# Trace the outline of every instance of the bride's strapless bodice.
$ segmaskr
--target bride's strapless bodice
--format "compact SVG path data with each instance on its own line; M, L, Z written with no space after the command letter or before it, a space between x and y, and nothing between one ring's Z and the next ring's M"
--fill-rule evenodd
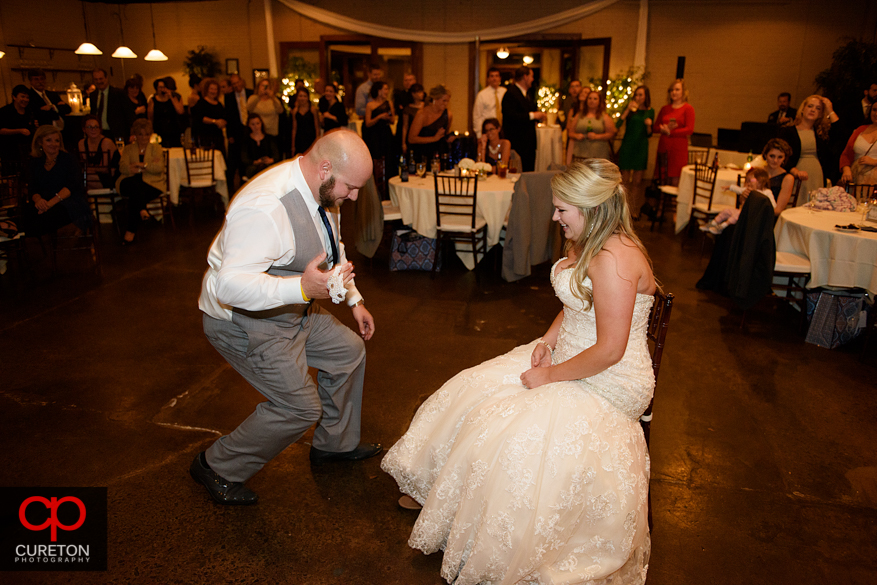
M655 298L651 295L637 294L630 327L630 332L625 353L620 361L607 369L589 378L578 380L590 391L600 395L632 419L638 419L648 406L653 395L655 382L646 336L650 311ZM574 294L571 285L574 271L572 266L556 272L557 263L551 269L551 282L557 296L564 305L564 315L553 358L555 364L569 360L597 342L596 319L593 304L585 310L583 301ZM591 284L589 277L585 283L589 288Z

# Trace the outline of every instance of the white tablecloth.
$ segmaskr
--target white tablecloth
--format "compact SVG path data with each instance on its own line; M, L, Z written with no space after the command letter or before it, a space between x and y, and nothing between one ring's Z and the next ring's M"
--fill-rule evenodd
M550 163L563 164L562 132L559 125L552 126L540 123L537 127L537 145L535 167L535 172L547 171Z
M402 183L398 176L389 179L389 192L392 203L400 208L403 222L422 235L434 239L437 233L436 222L434 178L429 174L425 178L413 177L406 183ZM509 179L500 179L494 175L478 183L477 200L477 213L487 221L488 249L498 243L505 218L511 205L514 183ZM458 255L470 271L475 267L471 253L458 250Z
M180 185L186 178L186 170L183 147L169 148L168 173L168 186L171 203L178 206ZM214 177L217 182L216 190L222 199L224 206L228 208L229 196L226 175L226 163L220 151L214 151Z
M693 206L694 192L694 165L689 165L682 168L679 184L679 192L677 198L676 233L680 233L688 224ZM731 185L736 185L738 173L742 175L745 171L719 168L714 190L713 205L725 205L736 206L736 195L729 191L725 191L725 188Z
M836 229L834 225L846 225L851 223L859 225L877 225L863 222L861 213L849 212L812 211L804 207L783 210L774 229L777 252L791 252L809 258L811 265L811 278L808 284L809 288L828 286L848 288L856 287L865 289L873 294L877 293L877 233L860 231L846 232Z

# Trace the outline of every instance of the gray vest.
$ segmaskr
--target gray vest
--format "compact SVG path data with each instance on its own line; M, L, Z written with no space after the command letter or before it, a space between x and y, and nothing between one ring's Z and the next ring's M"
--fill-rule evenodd
M295 238L296 251L294 260L286 266L271 266L267 271L269 275L283 277L300 276L313 259L324 252L322 235L317 229L300 192L295 190L283 196L280 200L286 210ZM287 329L300 327L306 318L310 303L304 304L286 305L271 309L256 311L249 311L233 307L232 321L247 332L256 332L269 335L276 332L276 327ZM337 240L338 225L334 230L337 248L339 244ZM325 270L328 265L324 262L318 267Z

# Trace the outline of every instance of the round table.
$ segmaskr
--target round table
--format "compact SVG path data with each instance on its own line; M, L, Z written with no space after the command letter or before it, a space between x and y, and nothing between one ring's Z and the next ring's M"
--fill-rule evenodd
M389 192L393 205L398 206L402 216L402 221L424 237L436 238L435 184L434 179L430 174L423 178L413 177L404 184L397 175L389 180ZM514 189L514 182L508 178L501 179L494 175L478 182L477 199L477 213L487 221L487 238L488 248L498 244L503 224L510 208ZM470 270L475 267L471 253L458 251L458 255Z
M693 206L694 190L694 165L688 165L682 168L678 188L676 222L676 233L680 233L688 224ZM728 187L737 184L737 176L746 172L738 169L719 168L715 184L712 204L735 207L736 203L736 195L732 192L724 190Z
M790 252L807 257L811 264L811 277L807 288L826 286L849 288L862 288L873 294L877 293L877 233L861 231L844 232L833 226L851 224L877 226L877 224L863 222L861 213L849 212L813 211L804 206L783 211L778 220L774 230L777 251Z
M546 171L552 163L559 164L563 164L563 154L562 131L559 125L540 124L537 125L537 145L535 167L536 172Z

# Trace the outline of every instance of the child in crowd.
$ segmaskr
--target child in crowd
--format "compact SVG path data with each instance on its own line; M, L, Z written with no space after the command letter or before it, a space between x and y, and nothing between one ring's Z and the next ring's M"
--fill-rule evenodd
M773 207L776 208L776 201L769 187L770 176L767 171L759 167L754 167L747 170L743 186L737 185L731 185L725 189L741 196L741 207L751 192L756 191L768 197ZM701 227L702 231L708 231L714 234L719 234L729 225L737 224L741 209L737 208L727 208L723 210L709 223Z

